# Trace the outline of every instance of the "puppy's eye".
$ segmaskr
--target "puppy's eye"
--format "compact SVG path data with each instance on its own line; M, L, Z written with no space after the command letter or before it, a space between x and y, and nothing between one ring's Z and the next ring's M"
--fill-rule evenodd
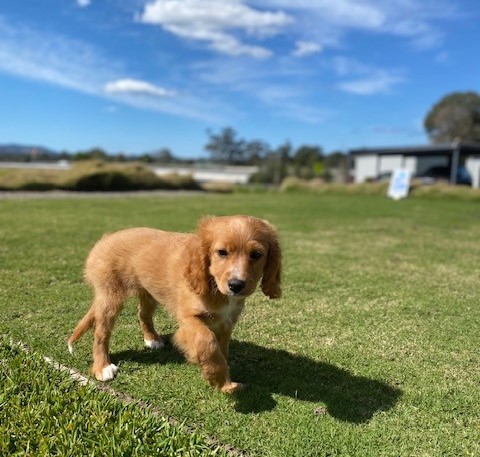
M250 258L254 260L257 260L261 258L263 254L259 251L254 251L250 253Z
M224 257L223 258L228 256L228 252L224 249L221 249L217 251L217 253L220 257Z

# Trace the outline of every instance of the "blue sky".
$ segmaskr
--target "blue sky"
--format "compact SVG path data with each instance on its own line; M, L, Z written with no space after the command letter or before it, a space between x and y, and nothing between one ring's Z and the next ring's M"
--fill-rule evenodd
M232 126L245 140L262 139L275 147L289 139L295 147L304 144L321 145L326 152L366 146L389 146L427 143L422 124L426 112L444 95L453 91L480 90L480 60L478 56L480 3L470 0L125 0L0 0L0 142L42 145L58 150L74 151L99 146L111 152L141 153L168 147L179 157L205 157L206 130Z

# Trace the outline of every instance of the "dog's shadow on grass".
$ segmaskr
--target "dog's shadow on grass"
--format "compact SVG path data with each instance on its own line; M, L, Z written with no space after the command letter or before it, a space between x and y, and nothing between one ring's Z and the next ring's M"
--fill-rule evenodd
M375 413L391 409L402 395L402 391L381 381L355 375L346 370L327 363L317 361L281 350L266 348L247 342L232 341L230 347L230 366L232 379L247 384L247 388L234 396L235 407L238 412L246 414L273 410L277 404L272 394L280 394L297 400L312 402L312 414L321 415L328 414L340 420L352 423L361 423L369 421ZM146 364L185 363L184 358L169 345L160 351L125 351L112 354L112 361L130 360Z
M266 348L249 343L233 341L231 345L231 375L234 380L247 383L249 388L237 395L237 411L244 413L261 412L275 408L276 404L272 394L276 393L299 400L313 403L312 414L322 415L328 414L340 420L353 423L368 422L376 412L389 410L394 406L402 393L400 389L390 386L384 382L354 375L346 370L327 363L317 361L281 350Z

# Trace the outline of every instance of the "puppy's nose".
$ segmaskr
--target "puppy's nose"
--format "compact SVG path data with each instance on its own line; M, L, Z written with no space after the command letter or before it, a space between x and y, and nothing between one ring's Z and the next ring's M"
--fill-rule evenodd
M246 284L245 281L244 281L234 278L235 279L231 279L228 283L229 289L235 294L237 294L243 290Z

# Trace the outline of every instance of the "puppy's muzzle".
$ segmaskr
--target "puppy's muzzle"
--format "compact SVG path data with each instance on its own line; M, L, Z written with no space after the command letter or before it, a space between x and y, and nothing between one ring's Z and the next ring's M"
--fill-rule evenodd
M245 288L246 282L236 278L232 279L228 281L228 286L231 292L235 293L233 294L238 294Z

